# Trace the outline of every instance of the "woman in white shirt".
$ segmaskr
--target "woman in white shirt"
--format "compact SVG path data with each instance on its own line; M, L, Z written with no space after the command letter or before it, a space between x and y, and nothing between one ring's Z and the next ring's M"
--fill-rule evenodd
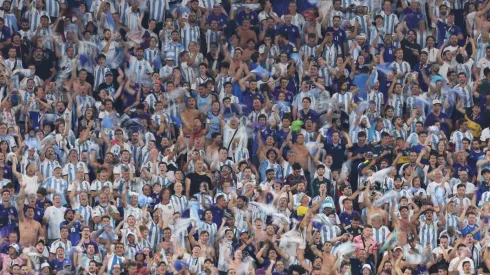
M155 210L157 209L161 209L162 211L162 218L164 223L167 223L170 217L174 215L175 211L175 207L170 199L171 195L170 189L166 188L165 188L161 190L160 196L161 202L155 206Z

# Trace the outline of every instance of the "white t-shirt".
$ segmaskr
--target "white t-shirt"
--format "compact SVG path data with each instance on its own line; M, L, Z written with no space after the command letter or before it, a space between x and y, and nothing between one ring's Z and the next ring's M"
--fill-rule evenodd
M25 189L26 195L36 194L39 187L38 181L38 177L36 175L32 177L26 176L28 175L23 174L22 176L22 180L25 185L26 183L26 187Z
M450 262L448 270L450 272L457 270L459 274L464 274L463 267L463 263L467 261L469 261L471 266L471 270L473 270L475 269L474 262L471 258L465 257L463 261L462 260L456 268L456 265L461 257L456 257Z
M477 61L477 67L480 68L480 77L481 79L485 79L484 70L485 68L490 67L490 60L489 60L485 57L484 57Z
M46 210L44 214L44 218L47 218L48 222L48 229L47 227L48 235L48 239L59 239L60 237L60 224L64 221L65 207L60 207L58 208L54 206L49 206Z

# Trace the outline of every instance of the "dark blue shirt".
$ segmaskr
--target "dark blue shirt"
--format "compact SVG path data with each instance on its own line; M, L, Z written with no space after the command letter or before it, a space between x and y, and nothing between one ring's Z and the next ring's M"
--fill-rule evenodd
M51 262L51 266L53 270L53 272L62 271L63 269L63 264L65 260L64 258L62 261L60 261L56 258L52 261Z
M299 119L303 121L304 123L307 119L311 119L313 123L318 123L319 116L317 112L314 110L311 109L307 112L309 113L305 113L304 109L298 112L299 114Z
M212 205L210 209L212 211L213 215L213 223L214 223L219 227L221 226L223 217L225 212L225 210L224 208L220 208L215 205Z
M288 14L289 12L289 8L288 10L289 5L289 1L277 0L271 0L271 3L273 7L274 11L277 15L279 17L280 17L285 14Z
M333 41L338 44L342 49L343 47L343 46L346 41L347 37L345 31L339 28L337 30L332 27L328 27L327 30L327 32L332 32L333 34Z
M289 56L292 53L297 53L298 51L295 45L295 44L290 41L289 42L285 44L281 44L280 43L279 48L281 52L281 53L285 53Z
M380 52L381 48L384 48L383 58L385 63L390 63L394 61L395 60L395 56L394 53L396 49L397 48L392 45L378 44L378 52Z
M237 21L239 25L242 25L244 19L246 19L250 20L251 24L254 25L259 25L258 16L256 12L252 10L248 13L247 14L245 10L243 10L239 12L236 17L236 21Z
M72 226L73 227L69 228L69 234L68 239L73 245L77 245L81 238L81 236L80 238L82 223L81 225L80 221L75 221ZM61 222L60 224L60 228L69 224L71 222L64 220L66 221Z
M251 244L247 244L247 246L242 250L243 254L244 257L251 256L253 259L255 256L255 246ZM235 251L243 245L240 243L236 243L234 246L234 251Z
M431 113L427 115L424 125L426 128L435 124L436 120L441 121L441 129L445 134L446 136L450 136L449 128L448 127L446 123L442 122L441 119L449 119L449 118L446 114L442 112L437 116L432 112Z
M487 182L481 182L481 184L478 184L477 183L475 192L477 197L476 196L476 200L477 202L481 200L481 197L484 192L488 192L489 190L489 186Z
M342 224L346 225L350 225L353 217L356 216L360 216L358 212L356 211L352 211L351 215L344 211L339 215L339 219L341 223Z
M463 165L459 163L455 162L453 165L455 172L453 176L454 178L458 178L459 180L459 171L465 171L467 172L469 181L473 178L473 171L468 164Z
M413 71L416 72L418 72L418 79L421 92L422 91L426 91L428 90L428 86L423 79L423 76L421 72L423 70L425 71L426 75L430 75L430 66L425 66L425 67L419 63L418 63L413 67Z
M294 95L291 91L287 90L286 89L285 96L285 101L286 101L292 104L294 100ZM282 91L283 92L280 88L276 88L272 93L273 96L276 101L279 99L279 95Z
M371 267L372 270L375 267L374 264L367 259L365 263L363 264L359 259L355 258L350 258L350 262L351 270L352 274L362 274L362 266L365 264L369 264Z
M219 26L222 27L224 27L228 22L228 17L225 15L221 13L220 15L216 15L213 13L211 13L208 17L206 23L209 24L210 24L212 20L216 20L217 21Z
M414 10L410 8L406 8L404 11L405 15L405 18L404 19L407 25L407 26L410 30L414 30L418 28L418 25L420 21L423 18L422 11L419 9Z
M261 102L263 104L265 103L265 99L262 93L258 91L257 89L255 93L249 92L251 91L247 88L242 94L243 94L243 104L247 106L247 108L243 108L243 113L248 116L252 111L253 109L253 100L256 98L258 98Z
M0 204L0 228L5 228L10 227L8 228L13 229L15 226L15 221L13 221L10 223L9 224L10 218L10 216L16 217L18 216L17 211L15 207L11 205L9 207L5 207L2 202L2 204Z
M3 26L3 27L0 31L0 42L4 42L11 39L11 33L9 28L5 26Z
M297 46L296 43L297 39L300 38L300 31L298 27L294 25L290 24L292 25L283 24L276 29L276 35L278 35L283 32L286 32L288 36L288 40L293 43Z
M438 37L437 42L438 40L438 48L443 44L445 40L448 40L451 35L458 35L462 33L461 29L460 27L453 24L453 26L449 26L445 23L443 21L439 20L437 23Z
M472 150L472 151L469 152L469 155L467 161L468 164L473 171L477 171L476 162L478 161L479 157L484 155L484 151L476 152Z

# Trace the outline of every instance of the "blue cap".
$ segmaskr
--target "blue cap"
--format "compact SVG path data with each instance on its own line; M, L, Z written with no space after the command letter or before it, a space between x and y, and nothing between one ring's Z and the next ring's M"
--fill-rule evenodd
M63 263L63 268L68 267L66 266L71 266L69 267L73 266L71 261L69 260L65 260Z
M182 261L178 260L174 262L174 267L178 272L182 271L183 268L188 268L188 264Z

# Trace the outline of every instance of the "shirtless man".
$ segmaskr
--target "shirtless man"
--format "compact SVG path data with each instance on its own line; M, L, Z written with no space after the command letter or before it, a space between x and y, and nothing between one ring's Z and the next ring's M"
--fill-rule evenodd
M289 143L289 147L295 151L296 155L296 162L297 162L302 166L305 173L308 172L309 162L309 158L314 158L309 151L304 142L305 141L304 136L303 134L298 134L297 137L297 143L294 144L290 138Z
M187 107L181 114L182 123L183 125L182 129L185 136L189 136L193 134L194 124L194 119L200 117L200 113L199 112L196 108L196 101L193 97L189 97L187 101Z
M368 180L368 184L364 190L364 194L363 194L367 209L368 217L372 217L373 215L378 214L382 217L383 225L388 225L388 212L381 208L376 208L372 205L369 192L370 192L371 183ZM372 221L368 221L369 224Z
M196 241L193 234L197 228L196 226L193 226L190 232L189 233L189 240L192 247L196 246L197 245L201 247L199 254L199 257L204 257L208 259L214 259L215 255L215 251L213 247L208 245L207 245L209 238L209 233L205 231L201 232L200 233L199 239Z
M222 145L222 135L219 133L213 133L211 137L212 137L212 142L206 149L206 154L205 159L207 164L211 166L212 161L218 158L218 150Z
M19 232L22 237L20 239L20 243L22 247L34 247L38 240L38 235L40 236L39 239L44 239L44 232L43 228L40 223L34 220L34 208L30 206L27 206L26 212L24 215L25 192L26 184L23 184L20 180L21 187L20 196L18 200L19 209L18 213L19 223Z
M402 247L408 243L408 234L411 234L416 237L418 235L416 226L410 222L409 217L409 208L406 206L400 206L399 210L400 216L399 218L396 214L395 204L393 204L391 210L391 216L394 227L396 232L398 232L398 241L397 246L402 246Z
M322 252L318 251L318 250L315 245L312 245L311 248L314 252L316 256L321 257L323 261L322 260L321 274L328 274L334 269L335 263L337 259L335 255L331 254L332 250L332 243L328 242L325 242L323 246Z

